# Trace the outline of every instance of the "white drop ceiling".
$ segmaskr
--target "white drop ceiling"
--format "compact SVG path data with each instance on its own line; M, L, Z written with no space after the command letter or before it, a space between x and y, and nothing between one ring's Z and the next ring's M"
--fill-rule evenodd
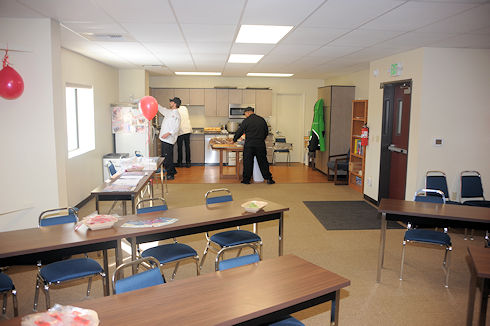
M295 78L322 78L367 69L370 61L421 47L442 47L490 49L490 4L488 0L415 0L411 1L391 0L137 0L0 0L0 18L51 18L61 23L61 45L65 48L118 68L147 69L153 74L172 75L177 71L221 72L225 76L245 76L247 72L268 73L293 73ZM234 42L241 24L274 25L289 25L295 27L277 44L238 44ZM246 64L228 63L228 56L232 54L260 54L265 56L256 64ZM5 40L0 40L0 45L5 45Z

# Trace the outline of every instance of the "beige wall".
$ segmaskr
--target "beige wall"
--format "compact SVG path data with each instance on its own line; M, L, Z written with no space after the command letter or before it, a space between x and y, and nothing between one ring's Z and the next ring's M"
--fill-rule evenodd
M317 97L317 91L318 87L324 86L324 81L317 79L272 78L260 78L246 77L242 78L220 77L150 77L150 87L167 87L172 88L176 87L191 88L213 88L216 86L231 86L240 88L253 87L268 87L272 89L273 94L272 105L272 117L269 119L273 130L276 130L276 118L280 108L278 108L276 99L278 94L296 94L301 95L303 100L302 107L298 108L297 115L290 118L298 122L298 127L301 130L300 135L308 135L310 130L313 116L313 110ZM196 107L196 113L191 112L190 117L194 127L218 126L227 122L228 118L212 117L205 117L203 108ZM303 159L303 148L301 148L299 157ZM296 142L302 144L302 138ZM169 103L163 103L164 106Z
M369 147L367 145L365 174L367 181L364 191L371 198L378 199L378 189L382 103L383 90L379 86L381 82L409 79L413 80L410 126L410 133L407 175L406 199L411 199L415 191L424 185L425 172L430 169L446 171L451 199L456 200L452 193L459 193L459 172L468 169L480 170L484 183L484 189L490 191L490 172L488 164L489 154L481 149L488 147L490 139L487 132L490 115L488 108L490 97L488 90L490 86L490 50L484 50L422 48L371 62L369 78L369 99L368 122L370 129ZM389 76L389 68L392 63L401 63L403 67L402 76L394 77ZM434 136L444 138L444 146L435 148L431 143ZM374 70L378 70L378 77L373 74Z
M61 57L63 88L63 95L65 83L72 83L93 86L94 91L95 119L95 131L96 135L95 144L95 150L83 154L66 160L67 205L75 205L90 195L90 191L100 184L103 180L102 159L102 155L113 152L113 145L111 129L111 116L110 105L117 102L118 96L118 71L111 67L70 51L66 50L62 50ZM56 138L66 138L66 118L61 122L65 125L60 128L60 132ZM62 152L58 154L67 158L67 151L65 145ZM140 81L144 86L144 79Z
M355 86L355 100L367 99L369 95L369 69L356 72L345 75L332 77L325 80L325 85Z
M56 94L53 75L58 69L59 62L54 62L60 51L56 46L56 41L52 43L53 27L49 19L10 19L0 18L0 47L4 48L8 44L9 49L22 50L27 52L9 52L9 58L13 67L23 78L25 87L24 92L17 100L6 100L0 97L0 110L1 114L0 125L0 151L2 155L0 166L0 176L2 187L0 199L0 231L31 227L36 226L39 213L45 209L59 206L58 179L55 140L55 126L53 118L59 95Z
M124 103L131 103L135 100L137 100L147 95L147 74L144 69L119 69L119 79L118 83L119 89L119 102Z

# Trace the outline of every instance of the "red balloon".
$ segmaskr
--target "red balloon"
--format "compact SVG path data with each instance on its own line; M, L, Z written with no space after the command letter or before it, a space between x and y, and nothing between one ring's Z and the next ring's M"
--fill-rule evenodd
M24 83L22 77L10 66L6 65L0 72L0 95L6 99L11 100L15 99L21 96L24 90Z
M140 100L139 105L140 108L144 116L149 120L153 119L154 118L158 111L158 103L154 97L150 96L145 96Z

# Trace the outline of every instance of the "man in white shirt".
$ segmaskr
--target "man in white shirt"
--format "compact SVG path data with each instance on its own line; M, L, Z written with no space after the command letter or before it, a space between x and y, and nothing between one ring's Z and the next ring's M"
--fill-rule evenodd
M184 106L179 106L178 104L177 108L181 118L180 125L179 135L177 139L177 144L178 148L177 149L178 156L177 161L177 166L180 167L184 166L183 163L183 145L185 145L185 154L186 162L185 167L190 168L191 166L190 140L190 136L192 132L192 128L189 117L188 109Z
M169 108L163 107L159 105L158 108L159 112L164 116L161 127L159 138L162 142L162 155L165 159L164 164L165 168L167 171L167 180L173 180L174 176L177 172L174 166L173 159L173 148L178 136L179 131L180 127L180 115L178 111L178 107L180 106L181 102L180 98L175 97L169 100Z

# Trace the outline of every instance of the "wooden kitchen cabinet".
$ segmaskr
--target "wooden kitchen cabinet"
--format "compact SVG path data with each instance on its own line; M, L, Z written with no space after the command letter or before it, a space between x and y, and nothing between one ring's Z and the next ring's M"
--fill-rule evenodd
M204 164L205 162L205 149L204 134L192 134L190 138L191 158L191 163L200 164Z
M258 115L264 117L264 118L272 116L272 90L256 90L255 93L255 110Z
M228 98L229 104L240 104L244 103L242 101L243 90L241 89L229 89L228 92Z
M255 90L251 89L243 89L242 98L242 104L249 104L253 106L255 106L256 100L255 101L256 94Z
M150 95L154 97L160 105L164 107L168 107L169 101L169 99L173 98L175 95L174 89L172 88L151 88L150 91Z
M176 88L175 91L175 95L173 96L180 98L181 100L181 105L189 105L190 103L190 92L189 88Z
M190 96L190 105L197 105L201 106L205 105L205 96L204 89L200 88L191 88L190 90L189 88Z
M216 89L216 116L223 117L228 117L229 115L229 90L227 89Z
M215 89L205 89L204 91L204 95L205 105L204 103L205 109L205 115L208 116L216 116L217 114L217 90Z

